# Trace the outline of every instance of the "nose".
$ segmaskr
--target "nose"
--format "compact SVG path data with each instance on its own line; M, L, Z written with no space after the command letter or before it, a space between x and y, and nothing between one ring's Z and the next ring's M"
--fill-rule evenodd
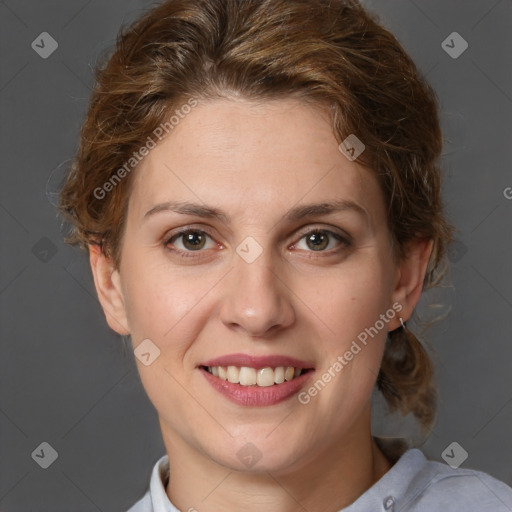
M249 263L237 255L234 255L234 268L227 277L224 284L225 288L220 314L221 321L230 329L240 331L252 337L266 337L293 324L295 320L295 313L292 303L293 294L286 282L285 276L272 265L272 257L270 249L265 249L255 262Z

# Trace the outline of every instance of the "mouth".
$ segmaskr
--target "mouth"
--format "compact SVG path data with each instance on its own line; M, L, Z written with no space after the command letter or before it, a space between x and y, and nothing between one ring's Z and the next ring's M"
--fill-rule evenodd
M252 406L266 406L276 404L293 396L304 386L314 372L312 365L307 362L283 356L254 357L241 354L234 354L206 362L197 367L212 387L229 400L239 405Z

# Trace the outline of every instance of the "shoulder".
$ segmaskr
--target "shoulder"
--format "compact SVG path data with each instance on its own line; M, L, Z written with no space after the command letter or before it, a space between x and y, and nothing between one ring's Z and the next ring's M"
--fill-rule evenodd
M146 494L130 508L127 512L154 512L151 497L149 489Z
M474 512L479 511L512 512L512 488L500 481L483 472L463 468L454 469L447 465L433 461L428 461L419 449L411 449L404 453L391 469L370 489L344 511L349 512L357 512L370 510L384 510L388 512L433 512L443 510L454 512ZM164 456L156 462L151 475L150 488L143 498L133 505L127 512L178 512L165 495L165 486L169 473L168 458Z
M398 510L413 510L418 512L438 510L462 511L466 512L486 510L497 512L512 512L512 489L504 483L481 471L459 468L455 469L445 464L427 460L419 450L411 450L408 452L416 452L412 458L410 453L406 454L416 470L411 474L412 478L404 493L401 505ZM408 465L404 464L402 469L406 471Z

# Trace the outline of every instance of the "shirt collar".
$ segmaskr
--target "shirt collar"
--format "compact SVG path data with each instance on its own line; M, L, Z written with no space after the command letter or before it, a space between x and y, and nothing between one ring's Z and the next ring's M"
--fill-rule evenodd
M168 456L164 454L156 463L152 471L150 483L150 493L153 512L180 512L170 501L165 490L169 477L169 463Z
M420 450L416 449L409 449L398 460L381 478L354 502L343 510L343 512L361 512L365 511L394 512L408 509L403 505L406 505L409 499L411 485L413 481L424 468L428 461Z

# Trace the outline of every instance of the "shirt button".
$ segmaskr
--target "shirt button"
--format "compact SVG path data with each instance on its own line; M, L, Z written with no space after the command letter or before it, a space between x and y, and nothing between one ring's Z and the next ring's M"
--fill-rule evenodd
M383 500L383 504L384 510L388 511L393 512L395 507L396 501L394 497L392 496L388 496Z

